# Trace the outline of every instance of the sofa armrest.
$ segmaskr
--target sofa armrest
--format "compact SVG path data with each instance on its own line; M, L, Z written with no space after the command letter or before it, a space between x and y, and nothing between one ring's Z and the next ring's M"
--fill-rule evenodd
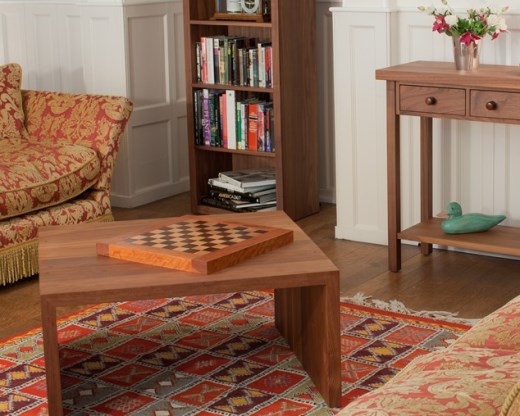
M25 118L25 124L30 140L55 143L63 142L77 144L94 149L98 154L101 164L99 179L94 185L94 189L103 190L109 190L112 176L115 158L128 120L134 106L127 98L121 97L81 94L73 94L54 92L25 90L21 92Z

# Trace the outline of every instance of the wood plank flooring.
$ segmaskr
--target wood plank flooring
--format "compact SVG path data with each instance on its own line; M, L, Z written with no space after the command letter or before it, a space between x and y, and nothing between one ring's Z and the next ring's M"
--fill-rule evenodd
M410 308L418 310L441 310L459 312L459 316L473 318L482 317L499 307L520 293L520 261L438 250L429 256L422 256L416 246L403 246L403 269L398 273L387 272L387 250L384 246L334 239L334 229L336 222L336 205L323 204L318 214L302 219L298 223L304 230L340 269L342 296L350 296L360 292L384 300L398 299ZM31 278L0 288L0 339L40 325L40 310L37 278ZM188 194L183 194L134 209L113 208L116 220L124 220L176 216L190 213ZM72 311L68 309L59 312L64 314Z

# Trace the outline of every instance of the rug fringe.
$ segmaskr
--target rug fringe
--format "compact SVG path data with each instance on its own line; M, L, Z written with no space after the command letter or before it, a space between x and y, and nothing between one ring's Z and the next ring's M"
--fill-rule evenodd
M372 296L363 294L361 291L351 297L342 297L341 300L363 306L371 307L387 311L422 317L444 320L449 322L470 325L472 326L477 323L480 319L462 318L457 317L459 312L437 311L427 311L429 310L417 311L406 307L401 301L395 300L386 301L372 298Z

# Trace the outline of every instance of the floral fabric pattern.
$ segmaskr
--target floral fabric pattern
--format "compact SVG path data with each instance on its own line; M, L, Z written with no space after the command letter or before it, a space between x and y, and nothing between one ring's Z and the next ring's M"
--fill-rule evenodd
M517 415L520 408L519 386L520 372L520 296L479 322L447 349L418 357L414 360L384 386L360 397L341 411L338 415L345 416L397 416L472 415L476 416L499 415Z
M58 204L77 196L94 184L97 179L100 169L100 163L94 150L72 144L68 145L42 144L26 140L10 139L1 139L0 144L0 220Z
M107 215L111 215L111 207L108 195L104 192L100 191L89 192L87 197L82 196L68 202L46 209L0 222L0 245L1 249L7 249L30 240L37 239L37 227L51 225L69 225L84 222L94 221L97 218Z
M470 331L460 338L458 345L470 347L491 348L513 348L520 352L520 301L515 298L492 314L482 319L477 325L478 331Z
M100 174L93 188L100 190L109 190L115 158L119 144L119 139L122 135L132 110L132 104L125 97L119 97L34 91L22 91L26 127L31 140L47 144L75 144L93 149L98 153L98 157L101 162Z
M84 222L112 220L109 194L115 159L127 123L133 108L132 102L123 97L21 90L21 97L21 121L25 120L25 134L17 136L0 136L0 166L7 163L4 144L9 142L13 149L17 148L19 152L12 151L8 158L13 165L0 171L1 193L7 194L19 191L16 198L11 197L0 200L0 209L13 215L13 209L18 209L20 214L9 218L0 212L0 285L10 283L38 272L37 237L38 226L73 224ZM43 185L35 198L26 191L34 185L33 179ZM46 172L50 179L46 184L41 173ZM0 102L0 123L5 119ZM26 213L25 207L31 205L36 210ZM33 158L30 163L23 165L25 158ZM19 77L9 76L10 80L17 79L19 89ZM0 84L5 76L0 73ZM32 170L25 170L30 164Z
M21 78L22 74L21 67L17 64L7 64L0 67L0 138L26 138L26 133L24 123L24 115L22 106L21 87Z

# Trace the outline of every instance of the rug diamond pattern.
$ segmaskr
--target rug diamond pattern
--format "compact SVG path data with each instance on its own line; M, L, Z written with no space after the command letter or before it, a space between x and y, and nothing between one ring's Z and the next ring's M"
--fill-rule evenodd
M254 291L238 293L126 302L94 306L59 322L60 356L65 414L69 416L131 415L142 416L184 416L277 415L281 416L332 415L337 411L329 408L274 325L274 304L271 292ZM388 381L409 361L432 350L445 347L467 330L467 326L380 311L343 302L341 306L342 405ZM0 416L30 416L46 414L45 374L41 330L32 330L0 342Z

